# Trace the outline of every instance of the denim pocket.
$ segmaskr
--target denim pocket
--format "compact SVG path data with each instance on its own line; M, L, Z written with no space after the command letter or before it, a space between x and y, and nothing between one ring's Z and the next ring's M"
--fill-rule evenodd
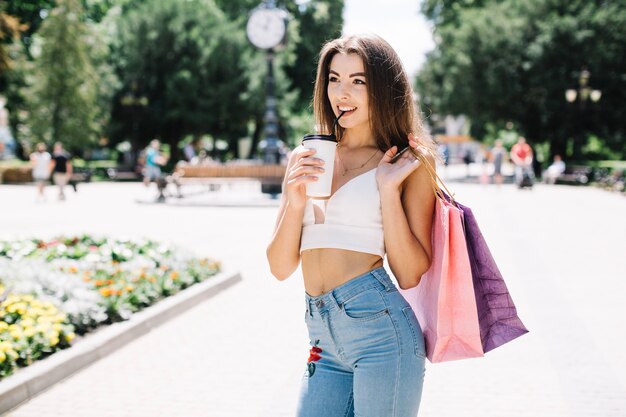
M419 323L411 307L407 306L402 309L403 314L407 322L411 332L415 355L423 359L426 355L425 350L425 343Z
M345 301L339 306L344 316L351 320L361 322L374 320L378 318L386 316L388 313L387 305L381 293L378 289L368 289L357 294Z

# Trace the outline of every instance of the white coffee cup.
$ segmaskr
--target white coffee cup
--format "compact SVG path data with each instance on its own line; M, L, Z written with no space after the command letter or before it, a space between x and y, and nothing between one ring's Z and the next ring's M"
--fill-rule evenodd
M308 197L330 197L331 191L334 168L334 162L336 153L337 141L335 135L313 134L305 135L302 143L305 148L317 150L314 157L324 160L324 172L315 174L319 179L314 182L306 183L306 192Z

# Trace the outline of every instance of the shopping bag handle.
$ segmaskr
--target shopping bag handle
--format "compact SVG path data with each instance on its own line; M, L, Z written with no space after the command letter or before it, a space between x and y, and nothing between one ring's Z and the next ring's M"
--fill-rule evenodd
M443 200L447 200L445 196L447 195L451 203L456 206L456 201L455 201L453 193L450 192L441 178L440 178L435 169L426 157L412 148L410 148L411 153L419 160L426 169L430 177L431 181L431 185L435 194L437 198L441 198Z

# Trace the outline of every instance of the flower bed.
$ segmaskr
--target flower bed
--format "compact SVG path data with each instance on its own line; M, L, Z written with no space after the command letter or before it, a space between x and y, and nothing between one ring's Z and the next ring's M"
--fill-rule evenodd
M118 240L82 236L48 241L38 240L0 241L0 379L14 372L17 367L24 366L70 345L76 334L83 335L98 326L128 319L135 312L219 272L220 263L207 259L197 259L177 248L148 240L140 241Z

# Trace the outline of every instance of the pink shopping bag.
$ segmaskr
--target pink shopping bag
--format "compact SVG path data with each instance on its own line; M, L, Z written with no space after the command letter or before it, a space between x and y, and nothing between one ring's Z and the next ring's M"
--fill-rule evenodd
M484 356L481 340L471 269L463 226L462 211L438 195L433 222L432 241L432 261L430 269L423 275L418 286L401 292L413 309L420 324L425 338L427 358L433 363Z

